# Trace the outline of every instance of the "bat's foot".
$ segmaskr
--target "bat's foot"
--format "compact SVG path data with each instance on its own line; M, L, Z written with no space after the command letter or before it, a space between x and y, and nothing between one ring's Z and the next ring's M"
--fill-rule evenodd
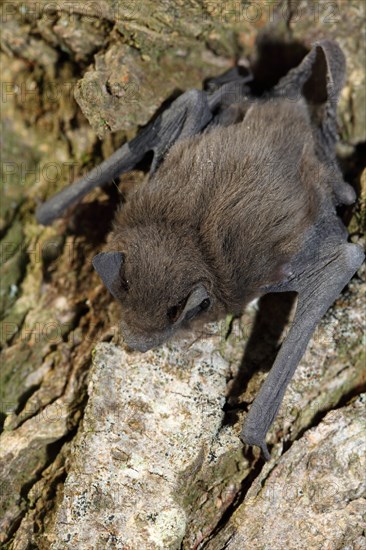
M243 443L249 445L254 445L259 447L262 451L264 457L266 461L271 461L271 456L264 438L262 434L257 433L255 430L251 429L245 425L244 425L243 429L240 435L240 438Z

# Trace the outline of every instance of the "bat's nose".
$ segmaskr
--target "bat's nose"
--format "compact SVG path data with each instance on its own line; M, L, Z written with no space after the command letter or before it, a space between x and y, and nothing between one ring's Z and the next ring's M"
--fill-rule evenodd
M160 334L153 335L149 334L137 334L132 331L121 321L121 329L122 335L124 339L125 344L132 350L141 352L145 352L160 345L167 338Z
M149 345L148 343L138 342L136 340L132 340L124 338L125 342L128 348L129 348L134 351L145 352L156 346L154 345Z

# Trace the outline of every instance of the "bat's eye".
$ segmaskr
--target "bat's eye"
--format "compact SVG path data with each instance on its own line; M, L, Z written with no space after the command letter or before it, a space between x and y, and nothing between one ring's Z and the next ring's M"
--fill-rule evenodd
M175 322L177 319L179 315L179 313L178 306L173 306L169 308L167 314L168 317L170 322Z
M167 314L169 321L172 323L176 322L179 317L181 314L184 308L184 306L187 300L187 298L183 300L182 300L177 304L173 306L168 309Z
M200 305L200 309L201 311L205 311L209 308L210 304L211 303L209 298L205 298L201 303Z
M122 290L126 292L130 291L129 290L129 284L125 277L122 277L120 280L120 285Z

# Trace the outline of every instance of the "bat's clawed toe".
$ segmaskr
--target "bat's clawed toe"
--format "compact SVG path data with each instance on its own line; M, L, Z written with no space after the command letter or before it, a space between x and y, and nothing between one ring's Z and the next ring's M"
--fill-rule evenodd
M268 448L264 440L260 446L261 449L264 457L267 462L271 460L271 456L269 452Z
M250 426L246 423L245 423L241 432L240 437L241 440L244 444L252 446L256 446L260 448L266 461L271 460L271 456L268 449L263 433L259 433L257 429L258 426Z

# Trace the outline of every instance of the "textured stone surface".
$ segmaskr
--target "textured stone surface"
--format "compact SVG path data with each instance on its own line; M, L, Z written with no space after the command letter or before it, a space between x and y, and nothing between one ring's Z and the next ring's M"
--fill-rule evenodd
M365 521L366 487L365 477L366 461L365 414L366 394L363 394L350 405L328 413L316 428L312 428L283 455L274 466L270 464L266 465L247 493L243 503L230 519L229 523L214 540L205 547L211 550L247 548L279 550L285 548L305 549L310 548L363 548L365 544Z
M179 548L187 529L187 515L184 502L189 496L195 474L207 457L221 424L228 364L217 351L219 336L193 343L182 355L181 345L173 350L163 346L159 351L143 354L128 354L112 344L100 344L94 355L88 390L89 400L86 408L82 427L74 443L70 461L70 469L64 489L64 498L56 518L53 548L87 548L102 545L106 548ZM220 454L228 450L221 446L219 454L211 462L218 462Z

